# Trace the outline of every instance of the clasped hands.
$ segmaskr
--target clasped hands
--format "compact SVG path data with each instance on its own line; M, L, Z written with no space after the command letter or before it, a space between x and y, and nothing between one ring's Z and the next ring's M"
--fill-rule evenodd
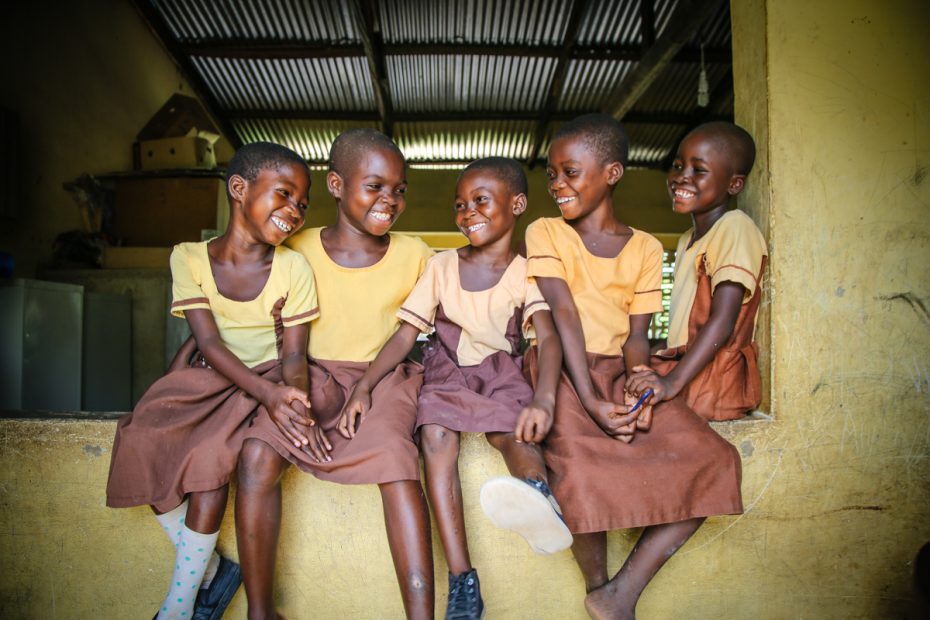
M595 398L583 403L584 408L601 429L608 435L625 443L631 443L637 431L648 431L652 422L652 409L654 404L667 400L673 396L665 378L646 365L638 365L633 367L625 386L623 404ZM639 408L634 409L635 404L648 390L652 390L652 394L648 396Z

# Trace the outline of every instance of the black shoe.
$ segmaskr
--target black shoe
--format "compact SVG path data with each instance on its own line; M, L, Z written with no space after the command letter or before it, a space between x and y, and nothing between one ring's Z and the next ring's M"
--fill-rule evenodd
M467 572L457 576L449 574L449 595L445 619L450 620L479 620L484 617L485 608L480 592L480 584L476 570L472 569Z
M195 603L193 620L220 620L226 608L236 592L242 580L239 564L220 556L220 562L215 575L209 588L199 590Z

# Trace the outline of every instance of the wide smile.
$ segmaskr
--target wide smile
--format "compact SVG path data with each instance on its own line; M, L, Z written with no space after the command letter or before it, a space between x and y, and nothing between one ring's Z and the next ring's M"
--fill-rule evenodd
M572 196L568 197L560 197L554 198L560 209L568 203L575 201L576 197Z
M285 233L290 233L294 227L283 220L282 219L272 215L270 219L278 229Z
M379 222L384 223L389 223L392 221L393 217L391 213L380 211L370 211L369 216Z
M475 223L463 228L466 234L470 234L481 230L487 226L487 224L483 222L479 223Z
M675 199L688 200L694 197L695 193L691 191L680 188L676 188L673 192Z

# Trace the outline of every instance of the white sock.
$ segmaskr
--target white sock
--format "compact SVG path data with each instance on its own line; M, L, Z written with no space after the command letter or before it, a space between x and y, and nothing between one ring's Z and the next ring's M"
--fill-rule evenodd
M181 532L180 543L177 549L176 565L169 591L159 610L158 619L191 619L198 590L217 541L219 532L208 534L201 534L184 526Z
M214 550L208 563L200 588L205 589L209 588L218 570L220 559L219 554Z
M157 520L175 548L179 545L181 531L184 525L188 508L189 502L186 500L174 509L166 513L159 515L155 515Z

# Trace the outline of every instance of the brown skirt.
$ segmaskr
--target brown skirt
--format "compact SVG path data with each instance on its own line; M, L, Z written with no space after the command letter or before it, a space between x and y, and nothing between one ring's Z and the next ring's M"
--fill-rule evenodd
M554 425L544 444L544 454L550 474L549 483L562 508L567 525L573 533L587 533L675 522L697 517L742 513L740 458L736 450L678 398L654 406L651 430L637 432L632 442L627 444L606 435L584 410L568 376L563 371L557 393ZM599 397L616 402L623 402L625 371L622 357L589 354L588 363L594 388ZM536 350L534 346L527 351L525 365L528 375L534 379L537 371Z
M212 368L185 368L170 373L155 382L144 395L132 413L119 419L113 447L107 490L107 506L114 507L153 505L158 512L166 512L179 505L186 494L217 489L227 484L236 467L241 447L251 419L264 407ZM252 369L266 380L278 383L282 380L280 362L273 360Z
M513 432L521 410L532 401L533 392L522 372L522 359L501 350L489 356L476 366L457 366L444 347L434 341L426 348L424 356L424 383L419 396L416 426L435 424L460 432Z
M381 380L371 393L372 406L362 420L354 439L346 439L336 430L342 409L351 389L369 366L367 362L326 361L310 359L310 400L314 415L333 447L330 462L318 463L303 451L293 446L282 434L264 409L259 412L246 436L259 439L268 444L285 459L321 479L346 484L378 484L403 480L419 480L418 452L413 440L418 392L422 382L422 366L411 362L404 362Z

